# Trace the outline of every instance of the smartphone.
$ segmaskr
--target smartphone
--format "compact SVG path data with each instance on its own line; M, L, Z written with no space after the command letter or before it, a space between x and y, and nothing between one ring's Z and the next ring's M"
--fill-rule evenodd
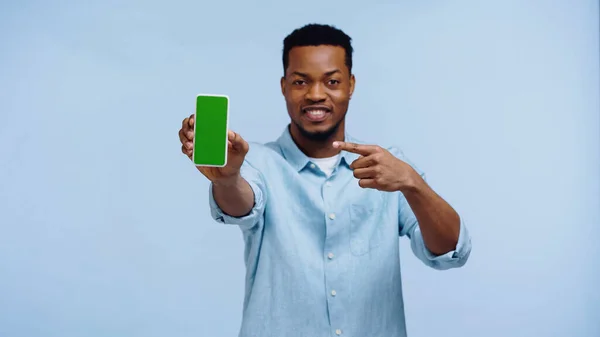
M196 106L194 124L194 136L192 160L196 166L224 167L227 163L228 143L228 132L229 98L227 95L221 95L199 94L196 98Z

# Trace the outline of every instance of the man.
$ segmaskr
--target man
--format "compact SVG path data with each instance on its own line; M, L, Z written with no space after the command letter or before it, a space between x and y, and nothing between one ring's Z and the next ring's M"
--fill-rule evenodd
M345 130L345 117L355 85L355 78L352 72L352 53L351 38L333 26L310 24L294 31L284 39L282 90L291 122L276 142L249 145L238 133L229 132L228 165L222 168L197 167L210 181L210 207L214 219L223 224L237 225L242 231L245 243L246 283L242 326L240 336L316 337L337 336L367 337L376 336L395 337L406 336L399 256L399 236L408 236L415 255L430 267L441 270L463 266L472 250L469 235L458 214L424 182L424 174L410 164L399 149L366 144L351 137ZM190 116L184 120L179 134L183 153L191 157L194 119Z

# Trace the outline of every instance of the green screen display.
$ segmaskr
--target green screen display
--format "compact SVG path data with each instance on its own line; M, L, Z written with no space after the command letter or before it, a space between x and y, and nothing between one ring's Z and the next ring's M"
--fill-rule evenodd
M209 95L198 95L196 103L193 160L194 164L200 166L217 166L221 167L226 165L227 151L228 116L229 100L227 96Z

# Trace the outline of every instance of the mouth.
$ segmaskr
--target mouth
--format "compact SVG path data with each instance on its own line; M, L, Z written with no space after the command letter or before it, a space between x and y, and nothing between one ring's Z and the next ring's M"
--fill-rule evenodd
M325 106L310 106L302 109L303 115L307 119L312 122L319 122L323 121L331 114L331 110L329 107Z

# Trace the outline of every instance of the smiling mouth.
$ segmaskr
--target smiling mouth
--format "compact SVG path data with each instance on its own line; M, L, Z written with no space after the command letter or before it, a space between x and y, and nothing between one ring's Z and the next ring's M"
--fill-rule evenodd
M331 114L331 110L327 107L323 106L316 106L314 107L307 107L302 109L303 112L305 117L309 120L315 122L323 121L324 120Z

